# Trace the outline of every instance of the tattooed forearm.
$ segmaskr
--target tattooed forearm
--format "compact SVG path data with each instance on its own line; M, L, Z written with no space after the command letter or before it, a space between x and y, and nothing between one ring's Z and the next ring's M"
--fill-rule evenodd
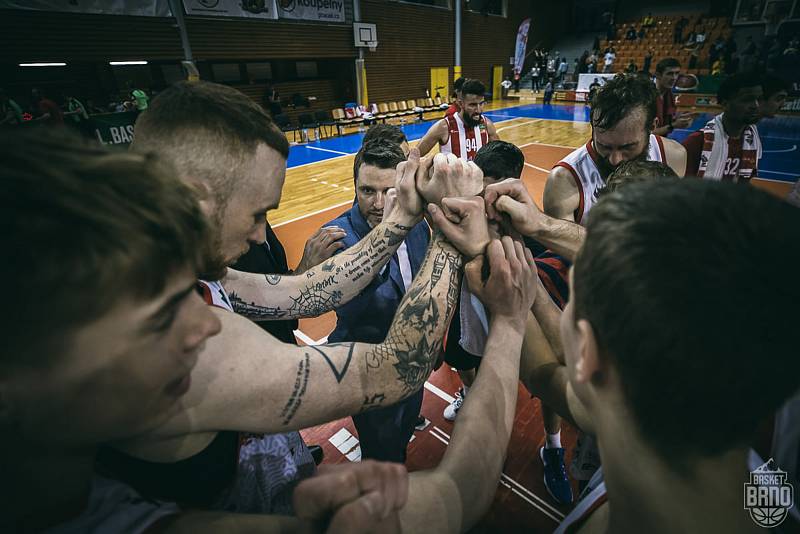
M293 319L305 317L314 317L332 310L356 296L371 282L373 276L381 270L412 228L404 225L386 221L377 226L361 241L348 249L301 274L289 276L282 276L277 274L257 275L231 270L222 283L230 293L236 293L240 301L238 311L255 320L278 319Z
M404 390L415 391L421 386L429 375L441 345L441 341L455 307L459 291L462 257L450 246L437 237L427 255L414 282L401 303L389 332L384 342L373 347L364 354L367 370L379 370L388 360L395 370ZM426 282L430 275L431 283ZM442 306L446 312L441 313ZM433 280L435 272L438 276Z
M228 296L235 312L248 318L256 321L279 320L284 319L288 312L278 307L259 306L253 302L247 302L234 292Z
M289 400L283 409L280 415L283 419L283 425L287 425L291 422L301 405L303 397L306 392L310 374L310 358L307 352L304 358L298 364L296 379L293 390Z

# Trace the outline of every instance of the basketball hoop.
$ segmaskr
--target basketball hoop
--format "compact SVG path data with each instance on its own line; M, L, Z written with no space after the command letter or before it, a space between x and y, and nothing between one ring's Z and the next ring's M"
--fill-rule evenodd
M377 40L376 42L372 42L368 43L368 48L370 52L375 52L377 48L378 44Z

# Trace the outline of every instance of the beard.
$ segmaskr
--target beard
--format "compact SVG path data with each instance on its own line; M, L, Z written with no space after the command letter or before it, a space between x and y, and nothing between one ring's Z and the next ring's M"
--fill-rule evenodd
M482 115L479 114L477 120L473 119L471 116L464 112L462 112L462 119L465 125L470 128L473 128L479 125L481 122Z
M217 210L211 217L209 223L208 237L203 243L203 248L201 256L201 263L198 276L201 280L212 281L222 280L227 272L228 262L222 252L223 248L221 231L222 227L222 212L225 210Z

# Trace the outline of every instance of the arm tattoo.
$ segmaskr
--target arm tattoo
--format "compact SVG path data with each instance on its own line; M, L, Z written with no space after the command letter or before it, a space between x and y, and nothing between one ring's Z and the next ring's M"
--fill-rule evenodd
M374 276L403 240L412 227L394 223L385 228L382 233L378 230L371 232L368 239L336 256L325 261L317 268L307 271L305 286L299 290L300 294L296 296L288 295L293 303L286 312L291 317L315 317L336 308L341 304L348 301L353 296L346 294L347 286L343 287L344 291L333 288L345 279L352 283L366 277Z
M274 320L278 320L286 317L287 311L277 307L270 307L257 305L253 302L246 302L234 292L229 294L229 299L235 312L248 318L255 321Z
M377 393L371 396L365 396L364 401L360 410L359 409L359 414L369 410L381 407L385 399L385 395L382 393Z
M276 285L280 282L281 278L281 275L275 274L266 274L265 277L268 284L272 285Z
M387 361L391 362L404 389L412 391L420 388L431 372L435 357L441 347L443 330L442 326L447 322L456 304L459 290L460 272L463 263L459 254L440 248L434 257L433 250L428 254L420 270L432 269L434 273L438 272L438 278L429 285L426 281L420 280L412 285L399 307L395 320L384 342L373 347L365 353L367 370L377 370ZM439 305L444 292L446 305L445 316L442 317ZM441 288L439 283L444 278L448 287ZM449 269L448 277L443 276L445 269ZM434 265L427 265L432 260Z
M307 352L305 358L298 363L296 379L292 393L289 400L283 409L280 415L283 419L283 424L287 425L291 422L301 405L303 397L306 392L310 374L310 358Z
M308 346L308 348L313 350L320 354L323 357L330 367L338 383L341 383L347 371L352 358L355 345L355 343L352 342L348 343L334 343L323 346L325 347ZM325 351L325 349L340 346L349 346L349 350L346 358L342 366L341 370L337 369L333 361L328 356Z

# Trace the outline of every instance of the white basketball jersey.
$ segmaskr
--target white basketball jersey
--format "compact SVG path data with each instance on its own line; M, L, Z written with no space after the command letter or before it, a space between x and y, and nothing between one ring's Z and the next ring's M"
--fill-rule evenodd
M488 143L488 131L486 128L486 119L482 116L480 123L476 126L470 128L465 125L459 113L445 116L448 126L449 133L447 142L439 147L442 154L448 154L452 153L461 159L467 161L472 161L480 148Z
M576 149L555 165L568 169L573 176L580 192L579 205L574 214L574 221L585 226L586 216L591 208L597 201L598 192L607 184L601 175L596 162L601 159L592 145L592 141L590 139L585 145ZM663 143L660 137L654 134L650 134L647 160L651 161L666 162Z

